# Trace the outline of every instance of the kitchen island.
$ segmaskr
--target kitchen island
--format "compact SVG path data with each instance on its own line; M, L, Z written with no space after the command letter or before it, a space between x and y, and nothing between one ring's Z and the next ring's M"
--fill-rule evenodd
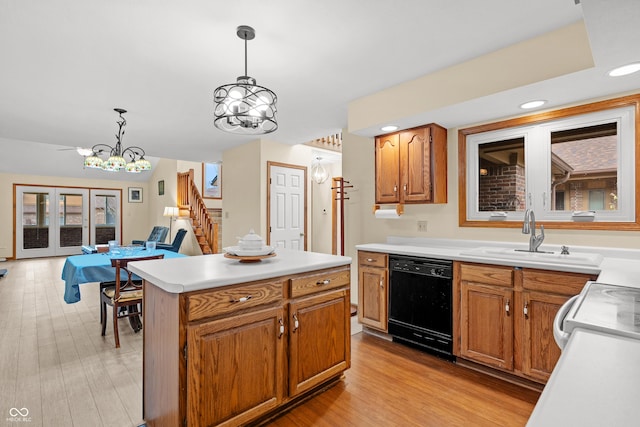
M270 417L339 380L350 364L350 257L277 249L275 257L252 263L243 263L220 254L132 263L130 269L144 279L143 324L143 416L148 426L246 425Z

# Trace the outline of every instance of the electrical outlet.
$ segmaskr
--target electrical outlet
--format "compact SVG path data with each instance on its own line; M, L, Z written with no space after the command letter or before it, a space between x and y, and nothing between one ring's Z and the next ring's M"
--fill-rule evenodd
M417 221L417 226L418 232L427 232L427 221Z

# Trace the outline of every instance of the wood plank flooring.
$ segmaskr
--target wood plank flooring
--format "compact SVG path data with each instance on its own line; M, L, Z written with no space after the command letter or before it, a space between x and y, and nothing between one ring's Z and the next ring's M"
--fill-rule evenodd
M139 426L142 422L142 335L133 333L125 319L120 326L121 349L115 350L112 328L108 327L106 337L100 337L98 283L80 285L82 300L75 304L66 304L63 299L64 285L60 277L65 257L3 262L0 266L10 272L0 283L0 426L24 425L49 427L68 426ZM338 384L270 423L273 427L292 426L524 426L538 397L538 393L469 370L407 347L358 332L352 339L352 366ZM18 423L9 416L10 408L28 408L28 418Z
M348 426L524 426L536 403L540 393L468 369L408 347L367 334L359 333L352 337L352 366L345 374L344 380L269 424L273 427L298 426L315 426L319 427Z

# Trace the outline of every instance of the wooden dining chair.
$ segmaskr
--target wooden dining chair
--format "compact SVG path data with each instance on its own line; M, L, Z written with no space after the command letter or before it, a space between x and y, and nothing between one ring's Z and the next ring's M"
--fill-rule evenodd
M118 328L118 319L127 317L140 316L141 312L138 308L142 306L143 293L141 280L132 280L132 273L127 267L130 262L164 258L164 254L143 257L127 258L111 258L111 266L115 268L115 281L111 287L110 284L101 286L101 320L102 330L101 335L105 336L107 320L107 305L112 306L114 335L116 348L120 348ZM123 270L126 274L126 282L120 277Z

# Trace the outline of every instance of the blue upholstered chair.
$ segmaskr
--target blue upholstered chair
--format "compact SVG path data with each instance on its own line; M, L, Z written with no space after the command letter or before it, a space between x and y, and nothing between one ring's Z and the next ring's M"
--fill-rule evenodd
M156 244L156 249L162 249L171 251L175 252L179 252L180 247L188 230L180 228L177 232L172 243L171 244L159 243Z
M133 240L131 244L144 245L146 241L155 241L161 243L163 243L165 240L169 231L169 227L159 226L154 226L147 240Z

